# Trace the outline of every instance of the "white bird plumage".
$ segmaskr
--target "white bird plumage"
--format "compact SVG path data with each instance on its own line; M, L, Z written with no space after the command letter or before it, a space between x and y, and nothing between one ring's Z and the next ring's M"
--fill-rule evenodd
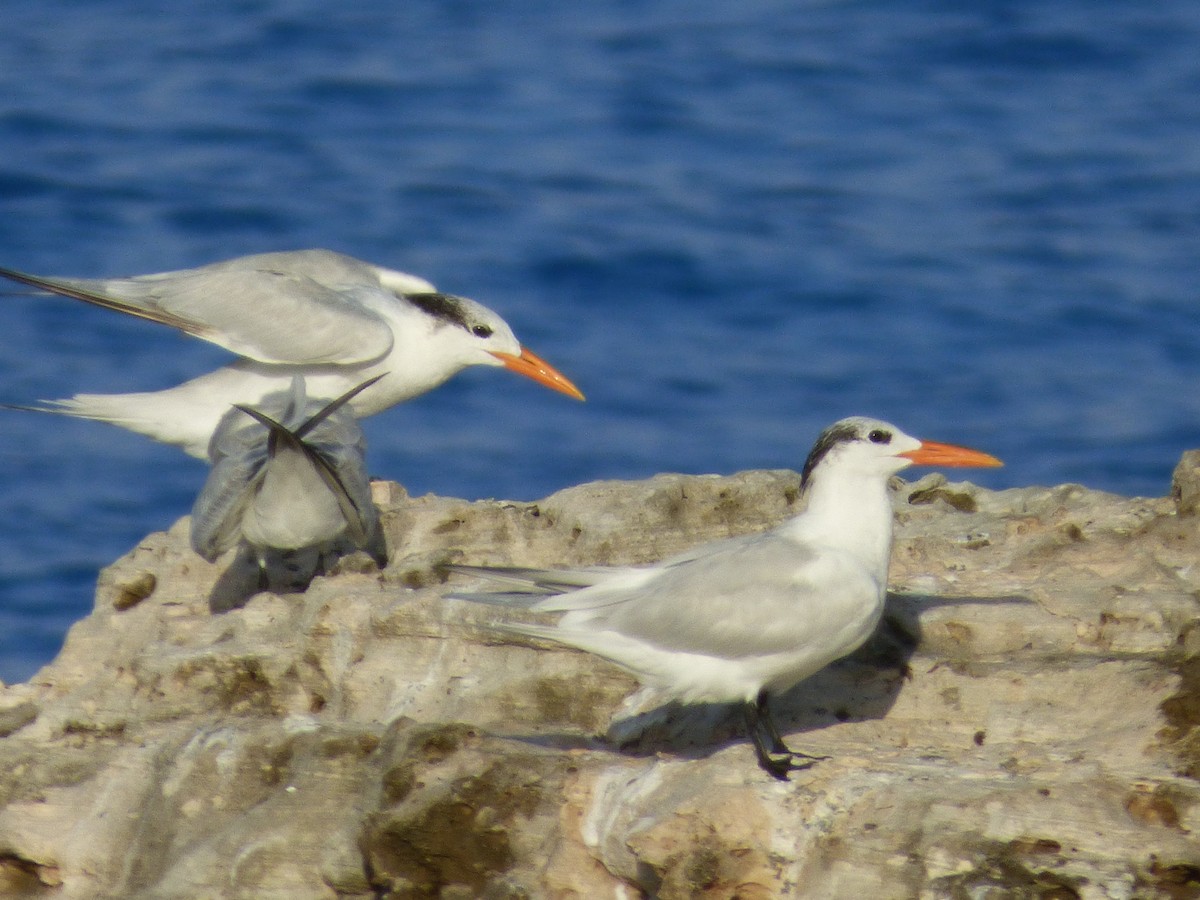
M435 388L462 369L474 365L504 366L579 400L583 395L560 372L520 345L507 323L497 313L471 300L437 292L427 280L326 250L306 250L245 256L192 269L115 279L84 279L38 276L0 267L0 276L52 293L71 297L167 325L220 346L241 357L227 366L172 388L153 392L120 394L80 394L32 408L113 423L204 458L218 422L234 404L254 406L267 394L287 389L294 375L305 375L311 395L333 398L380 374L379 382L351 402L359 419Z
M892 540L892 511L887 489L888 477L913 463L959 466L999 466L995 457L964 448L918 440L883 421L855 416L836 423L821 434L806 461L801 479L807 504L803 512L768 532L705 544L646 568L524 569L454 566L457 571L510 582L519 588L506 594L459 594L463 599L522 606L535 611L563 613L555 626L504 623L503 630L546 639L592 652L628 669L667 698L690 702L742 702L760 766L776 777L812 764L814 758L788 749L770 716L769 699L857 648L872 634L882 614Z

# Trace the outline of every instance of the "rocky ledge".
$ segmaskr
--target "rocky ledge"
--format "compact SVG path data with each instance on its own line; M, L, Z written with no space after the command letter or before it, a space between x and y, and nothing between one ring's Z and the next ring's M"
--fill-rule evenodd
M765 528L796 511L798 476L786 470L582 485L533 504L412 497L392 483L374 484L392 556L384 572L353 556L302 594L256 594L240 607L221 598L230 576L188 550L188 520L149 538L100 575L93 614L73 627L60 656L29 682L0 693L0 895L85 898L581 897L1178 898L1200 894L1200 457L1189 453L1178 467L1173 497L1131 500L1070 485L994 492L933 477L893 485L897 524L888 613L868 646L799 686L776 706L791 745L831 758L781 784L759 770L732 711L718 707L621 710L636 684L618 669L585 654L532 642L504 642L483 626L503 612L443 597L471 582L444 573L445 562L539 565L645 563L703 540Z

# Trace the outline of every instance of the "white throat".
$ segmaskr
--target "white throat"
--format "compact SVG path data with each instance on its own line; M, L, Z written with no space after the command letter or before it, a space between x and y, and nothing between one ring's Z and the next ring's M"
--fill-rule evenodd
M780 533L854 556L884 584L890 557L893 529L893 512L884 476L867 477L835 469L815 472L806 489L808 503L804 512L780 527Z

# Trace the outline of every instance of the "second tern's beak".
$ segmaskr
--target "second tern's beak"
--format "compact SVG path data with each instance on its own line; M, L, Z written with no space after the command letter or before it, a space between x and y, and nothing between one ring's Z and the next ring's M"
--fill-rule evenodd
M550 365L529 350L522 347L520 356L496 351L489 351L510 370L530 378L545 386L581 401L585 398L575 385Z
M928 441L923 441L919 448L898 454L898 456L906 458L919 465L954 467L998 467L1004 465L999 459L983 452L955 445Z

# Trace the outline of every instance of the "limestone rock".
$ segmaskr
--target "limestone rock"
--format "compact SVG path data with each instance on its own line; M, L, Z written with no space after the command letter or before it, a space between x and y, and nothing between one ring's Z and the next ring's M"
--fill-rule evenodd
M1182 516L1194 516L1200 509L1200 451L1192 450L1184 453L1174 471L1172 481L1172 495L1176 502L1178 514Z
M781 697L778 715L792 746L833 757L781 784L759 770L735 715L720 707L632 706L633 678L587 654L530 641L502 640L486 626L503 612L443 597L471 582L446 574L445 563L608 564L649 562L698 542L768 527L798 510L798 476L775 471L580 485L533 504L409 496L397 485L374 485L392 555L384 571L351 560L301 594L252 596L242 607L214 614L213 596L228 560L209 565L188 550L188 521L148 538L99 576L94 612L73 627L59 657L29 682L0 692L0 896L79 898L596 897L727 898L1190 897L1200 892L1200 523L1185 500L1121 498L1070 485L992 492L930 476L914 484L894 482L897 534L885 623L870 644Z

